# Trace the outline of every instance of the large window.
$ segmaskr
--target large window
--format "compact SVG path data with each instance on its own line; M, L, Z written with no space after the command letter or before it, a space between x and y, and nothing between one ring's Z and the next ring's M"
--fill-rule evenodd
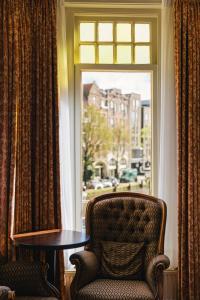
M159 63L159 43L158 39L159 25L159 10L150 12L143 10L127 10L123 13L122 9L101 9L101 13L96 9L85 9L74 9L73 13L68 13L68 18L74 28L74 33L68 32L69 50L68 54L69 66L69 95L74 101L74 134L75 140L74 149L75 183L74 181L75 195L76 226L79 230L84 223L85 209L88 201L99 194L118 191L131 191L155 194L157 179L157 163L156 158L158 154L157 149L157 104L159 97L159 84L158 79ZM71 58L74 53L74 60Z
M82 174L83 190L82 194L83 208L83 217L87 202L95 196L105 193L116 191L131 191L151 194L151 183L152 179L151 172L152 158L151 151L152 147L151 143L152 139L151 129L152 101L152 73L146 71L142 72L112 71L108 70L106 71L83 71L81 75L82 93L81 101L82 112L81 125ZM113 109L114 102L116 109Z

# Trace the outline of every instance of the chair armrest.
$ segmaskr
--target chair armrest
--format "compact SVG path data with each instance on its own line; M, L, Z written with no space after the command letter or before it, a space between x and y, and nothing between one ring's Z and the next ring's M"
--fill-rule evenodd
M156 299L162 299L162 295L161 297L162 291L161 292L160 287L161 289L163 288L159 286L161 281L161 285L162 283L162 279L163 271L169 267L170 263L170 262L169 258L165 255L158 255L151 260L147 268L146 275L146 280L152 291L153 292Z
M71 286L71 293L75 293L81 288L96 278L99 268L99 264L98 260L96 256L93 252L89 251L81 251L71 255L70 258L71 263L75 265L76 267L76 273Z
M15 298L15 292L11 291L10 288L9 288L5 286L0 286L0 300L14 300Z
M48 264L44 264L39 262L34 262L19 261L15 262L11 262L4 264L0 264L0 284L8 286L15 291L17 296L38 296L47 297L51 296L55 297L59 297L60 295L59 291L51 284L47 280L47 276Z

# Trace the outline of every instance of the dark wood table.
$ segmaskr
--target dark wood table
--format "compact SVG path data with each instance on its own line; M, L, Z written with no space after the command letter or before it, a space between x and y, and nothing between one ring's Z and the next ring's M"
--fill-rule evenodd
M71 249L81 247L85 245L89 242L90 237L84 233L75 231L65 230L52 230L35 233L35 232L28 234L21 234L13 236L14 245L25 248L29 248L39 250L46 250L50 267L49 271L48 278L50 282L55 283L56 275L56 254L58 250Z

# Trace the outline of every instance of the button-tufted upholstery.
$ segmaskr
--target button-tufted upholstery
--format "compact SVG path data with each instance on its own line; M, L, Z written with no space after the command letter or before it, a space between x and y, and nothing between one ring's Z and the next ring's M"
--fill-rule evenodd
M134 198L124 194L119 197L114 197L100 201L95 204L91 213L90 220L91 236L93 244L92 246L93 250L100 259L101 255L101 240L121 242L137 243L144 242L145 246L144 262L146 267L151 259L157 254L157 251L160 233L162 213L162 208L160 204L146 199Z
M167 257L163 255L164 247L164 236L166 217L166 205L162 200L146 195L128 192L126 193L113 193L100 196L89 202L86 214L86 229L91 238L89 245L86 246L85 251L80 252L72 255L70 259L72 263L76 265L77 271L71 287L72 300L101 300L113 299L117 300L126 299L162 299L162 271L169 266L169 261ZM104 279L101 273L102 241L136 244L144 243L144 249L142 253L144 262L141 281ZM120 293L116 293L120 285Z

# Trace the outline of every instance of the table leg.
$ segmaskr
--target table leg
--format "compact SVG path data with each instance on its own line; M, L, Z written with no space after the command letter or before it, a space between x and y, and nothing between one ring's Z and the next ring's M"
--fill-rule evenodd
M49 264L49 268L47 278L48 276L48 281L54 285L56 285L56 253L57 255L56 250L48 250L47 253L47 260Z

